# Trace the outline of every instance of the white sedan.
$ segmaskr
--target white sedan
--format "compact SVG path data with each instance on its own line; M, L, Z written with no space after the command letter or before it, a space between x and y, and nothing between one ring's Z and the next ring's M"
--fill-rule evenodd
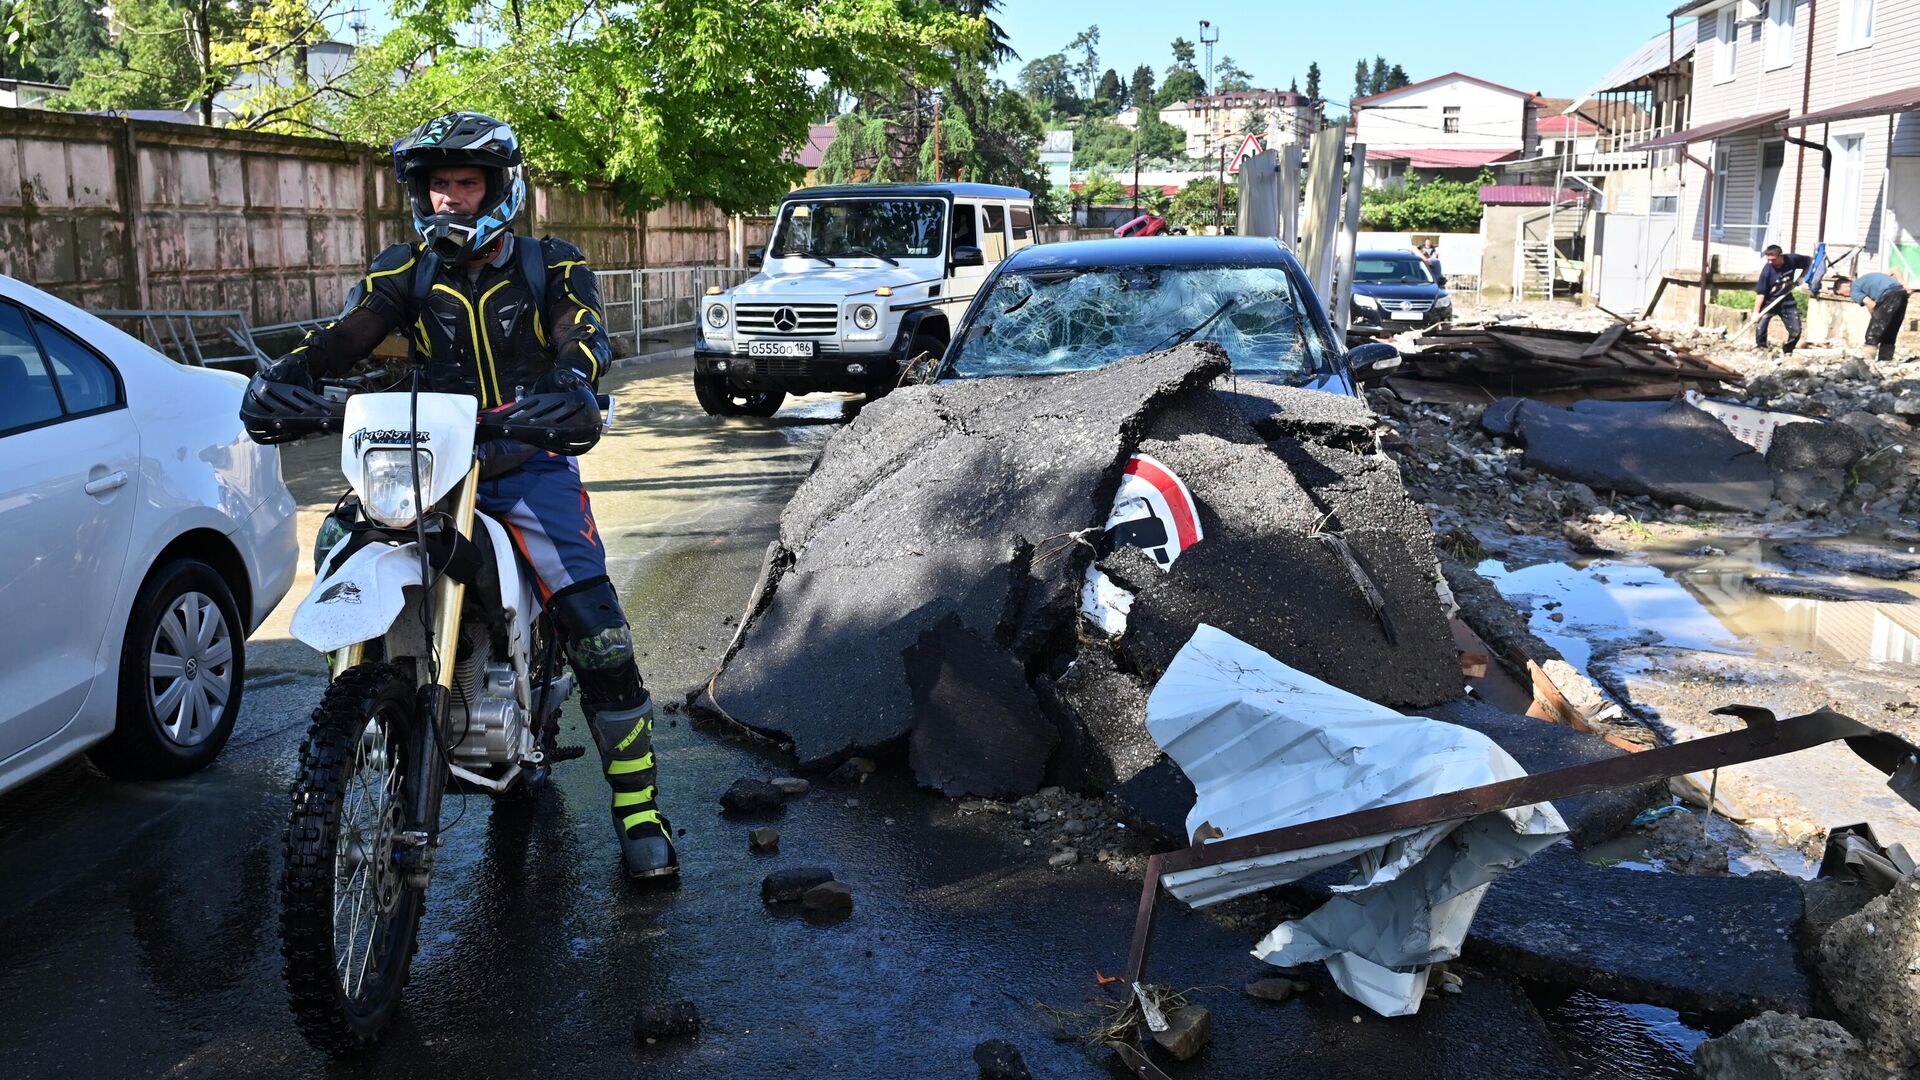
M282 599L293 581L297 556L293 497L282 480L277 450L250 442L236 416L246 381L236 374L181 366L112 326L42 291L0 275L0 790L8 789L84 750L110 775L135 779L184 775L209 763L226 743L242 700L246 637Z

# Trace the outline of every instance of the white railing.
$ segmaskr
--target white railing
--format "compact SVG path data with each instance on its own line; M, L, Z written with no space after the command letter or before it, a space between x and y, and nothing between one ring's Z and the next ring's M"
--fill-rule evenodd
M757 272L743 267L696 267L596 270L606 327L616 357L637 355L647 334L686 329L694 326L699 316L702 299L710 287L732 288Z

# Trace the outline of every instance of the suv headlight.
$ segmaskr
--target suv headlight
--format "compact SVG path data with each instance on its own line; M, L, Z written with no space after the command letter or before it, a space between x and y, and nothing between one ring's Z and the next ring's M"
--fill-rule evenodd
M862 330L871 330L879 323L879 311L874 305L862 303L853 309L853 321L856 327Z
M1379 305L1377 300L1372 296L1364 294L1355 294L1353 297L1354 306L1371 309L1378 309Z
M414 483L414 464L417 459L421 494L432 489L432 453L426 449L384 448L367 450L362 459L362 483L358 487L367 516L383 525L394 528L403 528L413 524L420 514Z
M728 320L727 308L722 304L714 304L707 307L705 315L706 321L709 326L716 329L724 328L727 324Z

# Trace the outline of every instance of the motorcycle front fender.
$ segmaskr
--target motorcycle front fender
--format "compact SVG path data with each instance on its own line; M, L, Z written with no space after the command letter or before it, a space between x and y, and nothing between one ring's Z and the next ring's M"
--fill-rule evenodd
M291 617L291 636L323 654L383 637L405 607L406 589L422 585L420 552L416 544L393 546L374 544L358 550L331 573L318 580Z

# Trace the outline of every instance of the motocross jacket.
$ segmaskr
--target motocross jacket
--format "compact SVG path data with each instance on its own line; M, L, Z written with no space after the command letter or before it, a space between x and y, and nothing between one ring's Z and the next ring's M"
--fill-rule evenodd
M408 338L415 361L424 364L428 388L436 392L473 394L484 410L515 400L555 366L573 367L595 383L609 366L611 353L595 277L578 248L562 239L509 236L493 258L476 266L443 265L420 245L396 244L383 251L351 291L341 317L311 333L289 353L317 376L343 374L397 328ZM527 276L537 266L545 281L530 283ZM538 259L522 245L538 246Z

